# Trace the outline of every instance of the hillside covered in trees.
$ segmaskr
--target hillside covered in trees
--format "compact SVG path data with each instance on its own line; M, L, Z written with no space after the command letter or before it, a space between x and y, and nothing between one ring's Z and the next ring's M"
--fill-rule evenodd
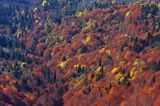
M141 2L136 0L1 0L0 3L0 105L4 106L74 106L160 106L160 4L158 0L141 0Z

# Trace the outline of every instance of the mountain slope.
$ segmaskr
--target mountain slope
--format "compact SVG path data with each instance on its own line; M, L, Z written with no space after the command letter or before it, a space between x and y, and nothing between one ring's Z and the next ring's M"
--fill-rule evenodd
M70 1L58 1L58 8L48 4L46 6L42 6L40 2L27 2L34 5L30 10L28 6L19 5L18 7L14 5L7 6L2 4L0 14L5 16L0 18L6 21L1 21L1 30L3 35L0 35L0 88L0 105L22 105L24 106L33 105L73 106L71 105L85 106L89 105L94 106L100 105L101 106L133 106L137 105L152 106L156 106L160 105L159 95L160 75L160 26L159 3L151 3L146 2L125 4L116 4L118 3L107 5L103 0L96 1L100 4L94 4L93 1ZM7 30L11 28L11 32ZM73 10L69 11L71 7Z

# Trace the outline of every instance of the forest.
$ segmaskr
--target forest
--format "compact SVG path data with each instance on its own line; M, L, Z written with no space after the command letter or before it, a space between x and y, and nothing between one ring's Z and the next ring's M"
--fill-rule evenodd
M1 0L0 3L0 105L3 106L159 106L160 104L160 0L85 0Z

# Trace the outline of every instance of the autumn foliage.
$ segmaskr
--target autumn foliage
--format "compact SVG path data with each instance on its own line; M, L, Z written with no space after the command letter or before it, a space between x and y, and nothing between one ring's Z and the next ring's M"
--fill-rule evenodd
M160 8L158 3L144 3L116 4L110 5L106 8L85 9L81 12L77 11L74 15L67 15L60 19L56 17L54 18L55 14L48 10L52 7L47 8L50 4L45 4L45 0L44 0L43 9L34 8L35 10L32 14L34 18L32 25L25 33L16 32L20 35L13 39L6 37L0 37L4 41L12 42L8 46L0 44L0 104L4 105L25 106L31 105L54 106L124 106L160 106L160 46ZM17 31L26 29L20 27Z

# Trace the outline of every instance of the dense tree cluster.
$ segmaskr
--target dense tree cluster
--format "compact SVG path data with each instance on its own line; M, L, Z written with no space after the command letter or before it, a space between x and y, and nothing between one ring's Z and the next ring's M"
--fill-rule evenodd
M91 106L136 106L160 106L160 91L159 87L160 83L160 4L155 2L137 2L126 4L120 1L108 2L105 0L88 0L84 1L80 0L36 0L32 2L23 1L19 0L20 6L19 4L9 5L9 2L2 5L0 1L0 55L0 105L12 105L16 106L20 105L25 106L31 105L48 106L75 106ZM54 5L57 7L52 7Z

